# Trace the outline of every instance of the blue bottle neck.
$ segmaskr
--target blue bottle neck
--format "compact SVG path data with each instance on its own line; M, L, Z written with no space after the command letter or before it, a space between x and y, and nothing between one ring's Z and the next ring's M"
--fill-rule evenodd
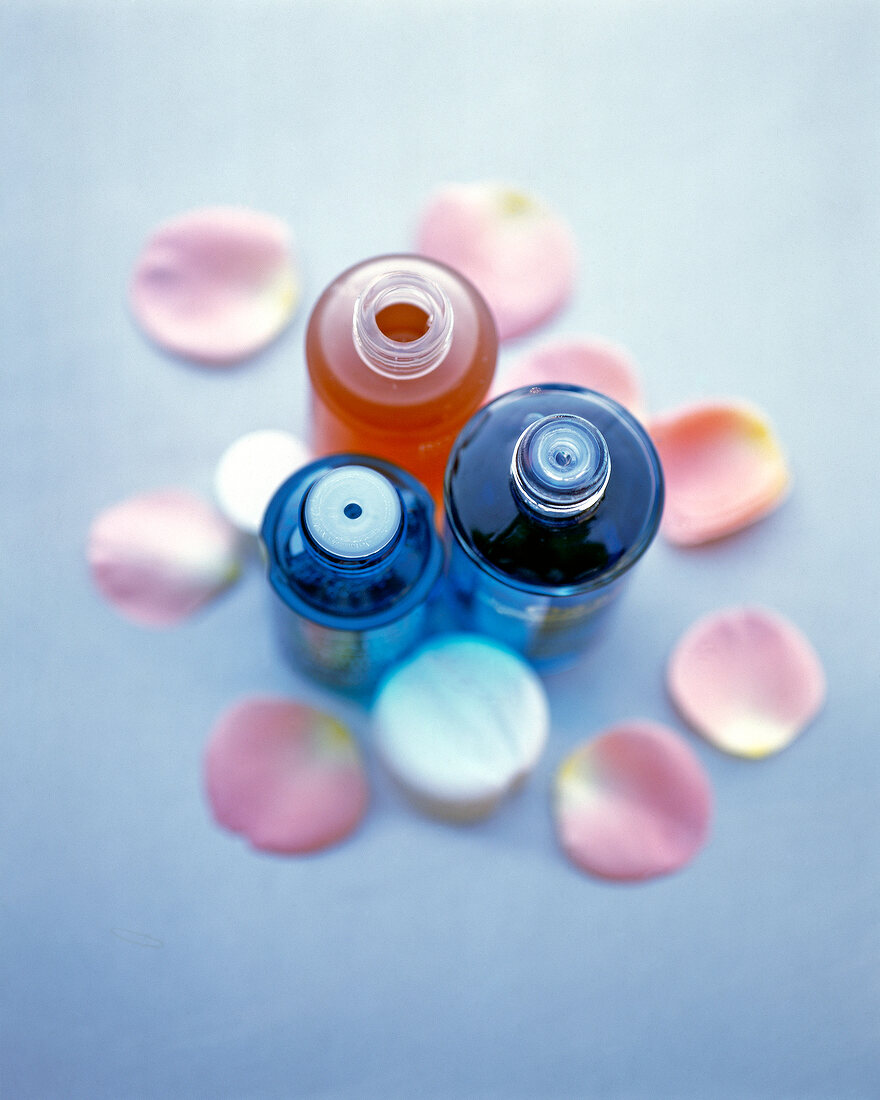
M541 417L527 427L519 437L513 451L510 470L511 485L515 500L520 507L549 522L568 522L584 518L593 513L604 497L611 474L611 460L608 446L602 433L583 417L568 413L558 413Z
M318 624L345 629L370 629L401 617L427 597L437 581L443 562L442 549L433 522L433 504L428 493L410 474L370 456L341 454L314 461L295 473L277 490L264 515L261 536L266 553L268 582L279 599L292 611Z
M309 488L302 503L302 531L307 546L319 559L330 567L351 571L361 571L373 568L387 559L400 541L404 527L404 510L400 494L393 484L379 472L366 466L352 464L333 469L322 475Z

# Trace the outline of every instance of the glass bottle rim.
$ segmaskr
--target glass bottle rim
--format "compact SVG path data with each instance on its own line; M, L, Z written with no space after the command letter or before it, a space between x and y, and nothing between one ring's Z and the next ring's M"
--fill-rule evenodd
M310 485L303 499L301 510L302 531L314 551L334 565L353 568L371 567L387 557L399 540L404 526L404 513L400 493L388 479L377 470L358 464L347 464L327 470Z
M431 372L446 358L452 343L454 323L453 307L444 289L436 282L415 272L400 268L382 274L370 281L357 298L353 309L352 330L354 346L361 360L372 370L385 377L397 380L419 378ZM425 333L410 341L395 340L384 332L379 323L378 316L386 307L404 304L414 306L426 315Z
M658 454L646 429L625 407L603 394L569 383L543 383L539 385L525 385L500 395L482 407L463 428L452 450L444 477L445 520L455 546L469 557L475 565L501 584L540 596L563 598L601 589L624 577L641 558L654 540L661 521L665 494L663 471ZM656 493L649 515L645 518L640 537L607 573L598 578L566 585L550 585L518 579L500 569L473 548L461 520L453 491L455 455L461 442L468 434L481 426L497 407L512 403L526 396L541 393L579 394L612 411L635 437L644 451L656 483Z
M565 521L585 517L595 510L603 498L611 475L611 459L607 444L601 432L585 418L575 414L563 412L547 414L531 423L518 438L512 454L510 472L515 495L522 504L541 518L551 521Z
M428 598L442 571L444 552L433 521L433 503L427 491L414 477L402 469L375 457L353 452L333 455L313 460L292 474L276 491L265 512L260 533L269 585L276 597L292 611L321 626L350 630L373 629L398 620L410 612ZM341 615L325 610L307 598L294 580L286 559L293 533L302 529L303 498L316 479L326 472L347 465L369 467L385 477L400 495L404 515L401 535L391 541L376 563L369 563L363 572L350 574L352 579L379 571L403 548L413 519L421 511L428 536L421 570L411 587L394 603L381 612L354 612ZM321 567L341 575L338 564L324 560Z

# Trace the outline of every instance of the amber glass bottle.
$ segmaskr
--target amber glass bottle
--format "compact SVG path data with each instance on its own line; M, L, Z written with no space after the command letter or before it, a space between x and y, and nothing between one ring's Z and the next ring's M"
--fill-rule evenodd
M492 315L480 294L467 280L443 264L414 255L387 255L363 261L342 273L322 294L309 317L306 338L306 358L312 386L311 444L316 456L353 451L382 458L408 469L440 502L446 461L458 431L483 402L492 380L497 358L497 336Z

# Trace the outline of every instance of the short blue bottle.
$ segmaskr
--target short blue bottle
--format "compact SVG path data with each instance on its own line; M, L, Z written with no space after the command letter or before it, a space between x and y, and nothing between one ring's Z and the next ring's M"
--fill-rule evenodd
M641 424L614 400L587 389L560 384L524 387L499 397L479 411L462 430L451 453L445 479L446 535L449 546L448 590L457 626L492 636L523 654L540 669L549 670L571 664L596 633L634 566L651 544L661 520L664 478L656 450Z
M275 624L283 651L294 666L332 688L354 695L368 695L384 673L421 641L430 628L430 614L442 569L443 549L434 527L432 498L415 478L387 462L362 455L335 455L308 464L288 479L276 492L264 515L261 537L266 553Z

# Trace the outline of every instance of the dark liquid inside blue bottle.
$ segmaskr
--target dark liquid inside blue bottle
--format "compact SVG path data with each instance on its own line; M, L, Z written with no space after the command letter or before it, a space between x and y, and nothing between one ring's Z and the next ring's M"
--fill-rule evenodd
M276 492L264 516L261 535L266 554L276 628L284 652L295 666L334 688L356 694L367 694L389 667L417 645L429 628L429 613L442 566L442 548L434 528L432 498L414 477L383 460L357 455L334 455L309 464L288 479Z
M450 552L449 584L459 626L493 635L545 668L570 662L591 638L628 572L654 539L662 511L663 477L656 451L641 424L617 403L597 393L570 385L524 387L494 400L473 417L456 441L446 473L446 518Z

